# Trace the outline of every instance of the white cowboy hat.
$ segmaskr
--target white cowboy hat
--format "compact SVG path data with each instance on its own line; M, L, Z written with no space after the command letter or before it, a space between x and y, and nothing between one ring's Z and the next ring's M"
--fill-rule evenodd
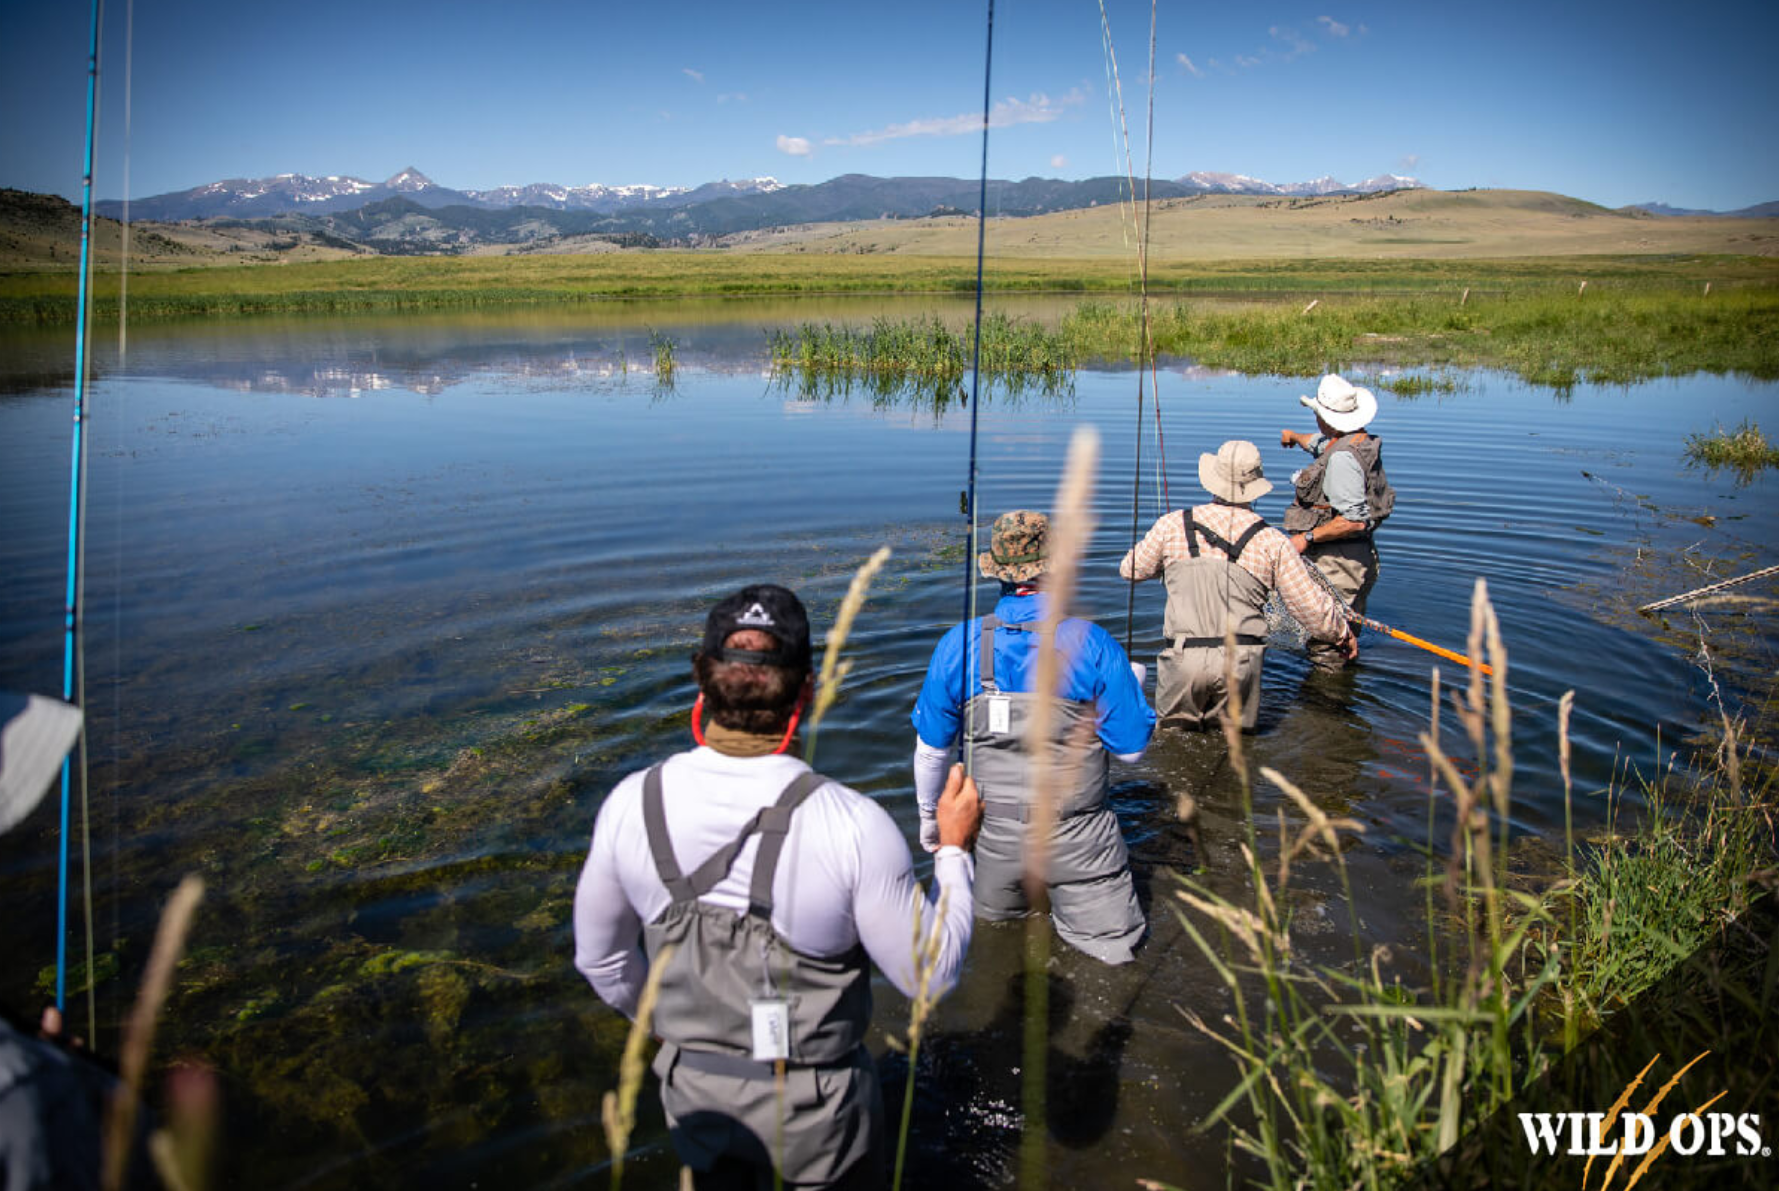
M1321 379L1315 397L1300 396L1300 403L1313 410L1336 431L1343 434L1360 430L1375 418L1378 406L1376 398L1369 390L1352 385L1337 374L1329 374Z
M1247 504L1270 492L1274 486L1264 476L1260 452L1253 443L1243 440L1231 440L1224 443L1215 454L1201 454L1199 461L1199 478L1202 486L1214 496L1234 504Z

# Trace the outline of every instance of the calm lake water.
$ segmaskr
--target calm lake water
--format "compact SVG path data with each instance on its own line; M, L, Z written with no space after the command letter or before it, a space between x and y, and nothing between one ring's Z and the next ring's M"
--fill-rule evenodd
M202 1055L224 1073L228 1168L237 1184L268 1187L604 1185L608 1172L598 1112L625 1029L571 969L570 899L599 799L624 774L688 743L689 656L710 602L749 581L793 586L825 627L858 564L881 543L895 549L848 646L853 678L820 735L820 767L881 800L914 839L909 715L933 643L965 608L962 516L970 412L917 397L803 399L766 375L765 331L799 322L930 310L832 301L693 305L391 322L279 321L132 330L126 354L102 331L91 399L86 650L100 1039L127 1008L161 902L182 873L200 871L210 887L162 1034L164 1058ZM1779 541L1774 482L1691 470L1681 459L1686 434L1779 411L1776 386L1710 376L1564 394L1474 372L1449 392L1383 402L1376 429L1398 494L1371 614L1461 651L1474 579L1486 578L1512 658L1519 863L1534 871L1563 846L1554 706L1573 688L1578 829L1602 822L1601 789L1626 765L1651 773L1715 718L1713 682L1734 713L1742 677L1773 672L1773 622L1727 603L1700 614L1741 652L1701 666L1694 618L1648 621L1636 605L1768 563ZM1229 1003L1166 910L1177 869L1238 895L1245 821L1220 738L1161 735L1142 763L1115 771L1117 803L1152 910L1152 944L1133 967L1110 972L1059 948L1052 967L1051 1168L1057 1186L1124 1185L1141 1176L1207 1189L1230 1181L1224 1137L1192 1129L1230 1087L1230 1068L1177 1008L1216 1018ZM1356 673L1317 679L1287 642L1269 651L1251 763L1272 766L1368 829L1348 859L1367 939L1413 943L1427 931L1417 879L1425 867L1430 654L1368 634ZM0 338L0 688L60 693L72 333ZM940 1010L917 1080L913 1170L946 1186L1008 1184L1019 1126L1020 929L980 927L962 988ZM1071 430L1096 425L1103 451L1081 606L1123 640L1128 589L1114 570L1130 539L1137 374L1087 369L1067 395L988 393L979 412L981 509L1049 506ZM1277 446L1280 427L1309 428L1304 380L1226 375L1172 361L1159 374L1172 503L1197 502L1196 458L1231 436L1255 440L1280 491L1259 506L1275 520L1300 455ZM55 954L55 807L49 803L0 845L8 956L0 997L24 1007ZM1348 916L1325 864L1296 875L1299 937L1340 955ZM675 1185L651 1080L628 1182ZM1137 590L1133 656L1151 663L1160 642L1162 588ZM1161 510L1152 411L1143 425L1142 528ZM650 328L678 344L674 384L648 372ZM906 1005L881 986L874 1040L904 1027ZM1265 787L1254 794L1264 847L1281 797ZM1195 832L1173 816L1179 792L1200 802ZM885 1080L897 1102L906 1066L890 1058Z

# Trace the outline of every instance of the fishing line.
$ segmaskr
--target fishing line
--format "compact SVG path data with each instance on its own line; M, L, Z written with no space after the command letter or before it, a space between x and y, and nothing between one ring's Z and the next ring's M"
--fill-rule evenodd
M1168 487L1163 430L1155 352L1152 337L1148 284L1148 272L1152 225L1151 199L1154 139L1154 113L1156 34L1156 0L1152 0L1150 29L1146 161L1142 250L1140 257L1143 349L1149 365L1158 443L1158 465L1163 510L1171 509L1171 497Z
M64 618L63 699L69 703L84 707L84 680L79 629L82 588L81 533L85 519L85 459L83 435L89 359L92 198L92 179L97 117L101 0L92 0L84 153L82 216L78 287L67 572ZM65 757L62 769L58 872L56 1008L66 1016L66 997L69 840L74 763ZM86 772L86 726L83 718L79 739L84 833ZM89 928L88 988L90 1008L92 977Z
M1103 0L1100 4L1103 54L1107 78L1108 116L1111 128L1115 177L1119 166L1119 131L1121 120L1121 84L1118 77L1115 54ZM1130 249L1133 236L1131 225L1134 221L1135 190L1121 191L1118 201L1122 242L1125 249Z
M1133 472L1130 547L1134 559L1140 525L1140 498L1142 463L1142 439L1145 409L1144 368L1148 367L1150 388L1154 393L1158 443L1157 471L1159 492L1163 513L1172 505L1168 488L1157 373L1151 332L1148 284L1148 260L1151 240L1155 70L1154 65L1157 40L1157 4L1152 0L1149 45L1145 181L1143 213L1138 241L1138 266L1140 293L1137 424ZM1104 0L1100 0L1103 39L1117 88L1117 110L1124 143L1127 184L1134 208L1134 164L1109 22ZM1133 648L1136 581L1133 577L1128 584L1125 647L1127 656Z
M973 569L977 562L978 530L977 484L978 472L977 452L980 398L980 362L984 275L987 173L991 109L991 81L994 5L993 0L988 0L987 8L981 162L979 188L974 335L970 405L970 440L965 512L968 519L968 546L964 560L965 596L965 625L960 683L962 688L959 704L964 722L963 762L966 774L973 774L974 718L969 709L972 650L979 647L969 626L976 620L978 605L978 585Z
M109 834L110 939L114 948L121 933L119 892L121 888L119 866L121 830L118 809L117 786L121 763L122 617L122 489L123 469L121 464L113 468L112 533L111 681L112 731L110 745L111 791L107 802ZM123 155L122 169L123 189L120 254L120 287L118 321L118 356L115 370L113 434L122 447L122 410L123 378L127 372L127 287L130 243L130 171L133 136L133 50L134 0L126 0ZM91 972L93 903L90 859L88 865L88 964ZM89 980L89 1014L95 1013L93 982ZM90 1025L88 1037L96 1037L96 1022ZM121 449L115 457L124 458Z
M1103 45L1110 62L1116 94L1116 108L1119 132L1123 137L1126 181L1134 218L1135 199L1134 168L1114 44L1104 1L1100 0ZM1145 396L1141 367L1142 347L1139 343L1138 396L1133 474L1130 544L1134 570L1134 553L1138 540ZM1125 648L1127 657L1133 649L1136 581L1133 576L1128 585ZM1146 288L1145 239L1139 234L1139 276Z

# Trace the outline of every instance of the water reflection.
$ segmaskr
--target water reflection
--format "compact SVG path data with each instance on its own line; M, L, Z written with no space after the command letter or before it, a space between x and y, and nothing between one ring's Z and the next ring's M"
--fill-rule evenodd
M1098 425L1105 447L1079 604L1147 658L1160 647L1161 591L1129 592L1114 570L1129 542L1134 372L1083 370L1065 392L987 390L974 411L950 388L786 383L767 375L767 331L808 318L809 305L711 304L658 310L356 322L293 320L133 331L125 363L103 338L94 403L88 646L100 945L122 973L99 991L107 1023L121 1017L164 890L189 868L213 887L166 1026L169 1052L204 1052L228 1072L233 1173L255 1185L420 1186L472 1176L539 1186L595 1179L607 1157L592 1118L624 1032L568 968L567 906L598 800L625 772L685 745L689 653L710 594L767 577L799 589L818 624L830 620L857 563L886 541L896 550L849 645L853 677L823 731L823 765L879 799L913 836L908 717L933 639L960 614L965 547L957 509L972 413L980 422L982 508L1047 507L1074 424ZM1462 647L1472 581L1486 575L1514 660L1517 834L1562 834L1553 706L1574 688L1578 829L1599 824L1598 790L1626 760L1653 769L1657 731L1671 748L1742 691L1726 664L1700 672L1693 617L1650 622L1635 607L1779 545L1770 475L1744 488L1682 465L1686 432L1772 408L1774 387L1706 377L1609 391L1579 385L1566 405L1515 381L1479 373L1439 400L1387 401L1380 421L1399 492L1375 614L1423 637ZM1260 783L1250 824L1221 736L1165 733L1112 790L1153 930L1139 963L1113 973L1059 951L1051 976L1052 1173L1061 1186L1153 1177L1192 1187L1226 1185L1222 1141L1190 1132L1228 1090L1218 1052L1180 1013L1224 1003L1172 913L1176 870L1239 898L1250 826L1270 851L1283 796ZM1350 909L1373 940L1419 936L1421 848L1443 849L1450 822L1427 823L1428 657L1370 636L1356 672L1313 676L1287 640L1269 650L1249 756L1370 829L1348 856L1358 904L1346 907L1325 865L1306 859L1292 868L1305 947L1337 947ZM0 688L59 689L67 453L66 336L9 334L0 357L0 574ZM933 1182L1005 1185L1015 1154L1023 927L983 928L964 985L942 1009L916 1085L914 1168ZM1181 363L1160 374L1173 496L1192 492L1197 453L1233 436L1265 444L1296 417L1298 380L1240 377ZM0 997L26 1004L53 944L55 819L47 810L0 842L0 883L22 959L0 974ZM1747 673L1772 672L1773 613L1738 604L1697 613L1744 629ZM672 1186L676 1173L647 1093L635 1185ZM676 343L672 390L647 373L649 326ZM882 989L872 1037L902 1030L906 1007ZM1152 437L1145 440L1142 512L1156 502Z

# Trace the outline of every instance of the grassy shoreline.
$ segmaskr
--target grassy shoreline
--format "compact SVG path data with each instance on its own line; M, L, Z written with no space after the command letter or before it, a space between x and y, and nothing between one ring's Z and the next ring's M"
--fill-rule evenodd
M1497 368L1560 389L1584 381L1620 383L1707 370L1779 379L1779 262L1762 258L1693 256L1441 261L1320 260L1197 262L1160 267L1151 275L1153 343L1157 351L1243 372L1304 375L1372 363L1438 368ZM408 258L136 273L128 278L129 321L315 314L332 316L604 305L628 300L893 295L956 298L974 291L974 262L954 258L724 255L688 252L620 254L595 258ZM1057 259L990 261L983 284L991 294L1080 294L1082 300L1052 326L1021 323L1009 329L1020 342L1009 371L1035 359L1045 370L1138 359L1138 305L1131 271L1120 262ZM926 338L939 353L955 357L955 344L934 341L940 321L932 316L878 328L872 337L809 322L773 349L782 366L840 374L920 376L922 368L872 355L869 342ZM0 274L0 324L72 324L77 306L73 273ZM118 275L106 273L95 281L94 319L115 321L120 305ZM836 337L852 340L839 357L832 350Z
M135 271L128 276L129 318L226 317L270 313L337 313L600 301L655 297L865 294L958 294L975 292L975 259L951 257L651 252L595 256L405 258ZM1275 259L1159 263L1150 271L1150 291L1159 295L1217 294L1343 296L1464 295L1475 298L1575 291L1583 280L1594 289L1689 292L1779 289L1779 261L1763 257L1686 255L1445 260ZM985 264L984 288L992 293L1136 294L1139 285L1131 262L1105 259L990 258ZM76 275L70 270L0 273L0 322L73 322L76 312ZM94 314L102 320L117 316L120 277L109 270L94 276Z
M1733 372L1761 379L1779 378L1779 293L1683 294L1544 294L1464 302L1428 297L1317 302L1313 310L1279 302L1236 308L1164 299L1151 305L1149 333L1156 352L1250 374L1309 375L1377 364L1444 369L1495 368L1562 391L1581 383L1628 383L1664 376ZM936 319L878 320L867 330L811 322L772 337L771 354L774 370L811 388L864 384L954 385L970 366L970 328L948 329ZM1085 300L1052 328L990 316L981 329L984 374L1052 384L1090 362L1128 363L1140 359L1141 317L1134 305ZM1437 390L1443 383L1434 377L1417 387Z

